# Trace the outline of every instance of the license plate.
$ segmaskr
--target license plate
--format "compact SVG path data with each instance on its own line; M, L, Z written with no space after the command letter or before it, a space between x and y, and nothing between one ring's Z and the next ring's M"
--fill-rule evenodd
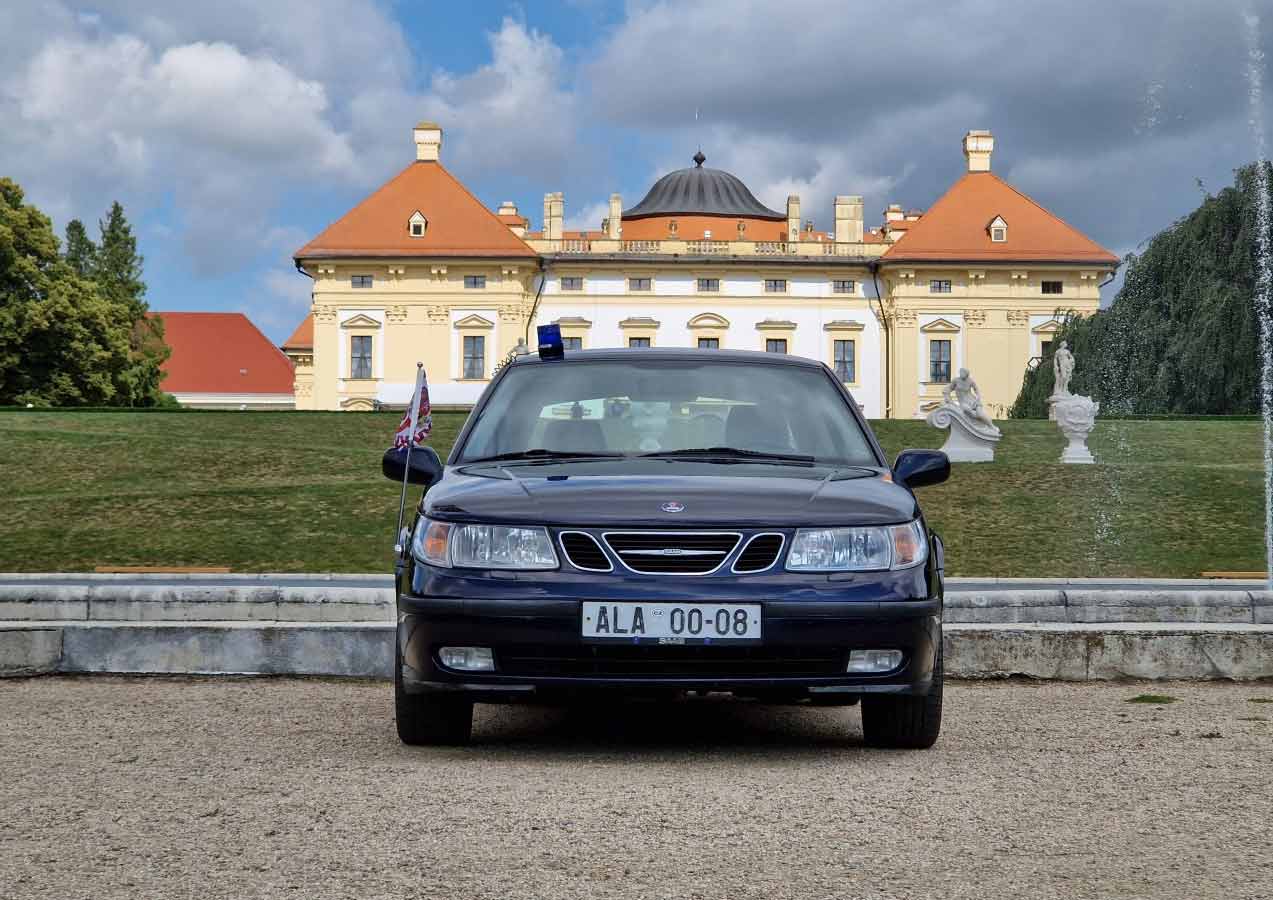
M762 607L758 604L658 603L630 602L608 603L585 601L582 612L582 637L589 639L649 640L664 644L679 644L736 641L758 641L762 635Z

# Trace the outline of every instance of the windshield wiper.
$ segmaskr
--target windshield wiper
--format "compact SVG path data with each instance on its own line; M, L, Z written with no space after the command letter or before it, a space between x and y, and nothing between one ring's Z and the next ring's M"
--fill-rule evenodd
M552 460L606 458L604 459L624 458L624 454L609 452L575 451L554 450L543 448L534 448L526 450L509 452L462 461L463 465L492 462L522 460Z
M778 461L803 462L815 462L815 457L810 455L778 453L719 446L702 448L685 448L639 454L643 458L667 458L680 456L719 457L738 457L750 459Z

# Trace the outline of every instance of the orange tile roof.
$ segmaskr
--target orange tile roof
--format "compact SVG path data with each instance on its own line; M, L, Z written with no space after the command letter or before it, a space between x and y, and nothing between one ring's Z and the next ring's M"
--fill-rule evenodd
M282 345L282 349L313 349L313 317L312 313L305 317L292 334Z
M510 225L528 227L530 221L525 217L520 215L508 214L502 214L496 213L497 216L503 224Z
M296 252L296 259L332 257L396 257L417 256L532 257L536 255L496 214L489 210L437 161L415 161ZM411 237L407 221L418 209L428 223L423 237Z
M242 313L178 312L162 312L154 314L163 320L164 339L173 352L161 367L165 374L160 387L167 392L233 394L251 393L274 394L291 394L293 390L293 367L287 357Z
M905 223L906 232L882 257L883 263L937 261L966 262L1078 262L1104 266L1118 264L1119 258L990 172L966 173L918 221ZM1007 242L991 242L987 226L997 216L1002 216L1008 226ZM892 222L888 227L897 228L900 223Z

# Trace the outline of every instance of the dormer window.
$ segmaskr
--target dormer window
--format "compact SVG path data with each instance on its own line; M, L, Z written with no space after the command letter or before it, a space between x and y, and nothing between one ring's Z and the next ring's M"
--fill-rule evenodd
M418 210L409 218L408 229L410 237L423 237L427 229L427 219Z
M992 242L1001 243L1007 241L1007 223L1002 217L997 216L988 224L988 229Z

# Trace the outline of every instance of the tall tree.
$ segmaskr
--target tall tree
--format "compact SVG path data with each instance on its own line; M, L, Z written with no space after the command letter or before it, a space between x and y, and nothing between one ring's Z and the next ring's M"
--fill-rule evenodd
M97 253L97 247L88 236L85 227L80 219L73 219L66 225L64 258L74 271L82 278L93 278Z
M1140 256L1128 256L1125 282L1109 308L1088 317L1068 320L1053 341L1067 340L1076 359L1072 392L1092 395L1107 413L1234 414L1256 412L1259 403L1258 324L1255 303L1256 204L1258 185L1254 164L1236 172L1235 185L1205 198L1199 208L1155 236ZM1034 371L1027 373L1012 416L1045 416L1054 378L1049 359Z
M99 220L100 237L95 270L96 279L111 299L129 306L135 319L143 318L147 310L144 298L147 289L142 277L144 260L137 250L137 242L120 202L116 201L112 205L105 220Z
M105 220L99 220L100 237L93 269L94 278L107 299L118 306L131 324L130 345L131 355L130 364L121 375L120 384L123 405L152 405L163 398L159 385L162 375L159 367L170 352L163 341L163 320L150 315L145 298L146 286L142 278L144 260L137 248L137 242L120 202L116 201L112 205Z

